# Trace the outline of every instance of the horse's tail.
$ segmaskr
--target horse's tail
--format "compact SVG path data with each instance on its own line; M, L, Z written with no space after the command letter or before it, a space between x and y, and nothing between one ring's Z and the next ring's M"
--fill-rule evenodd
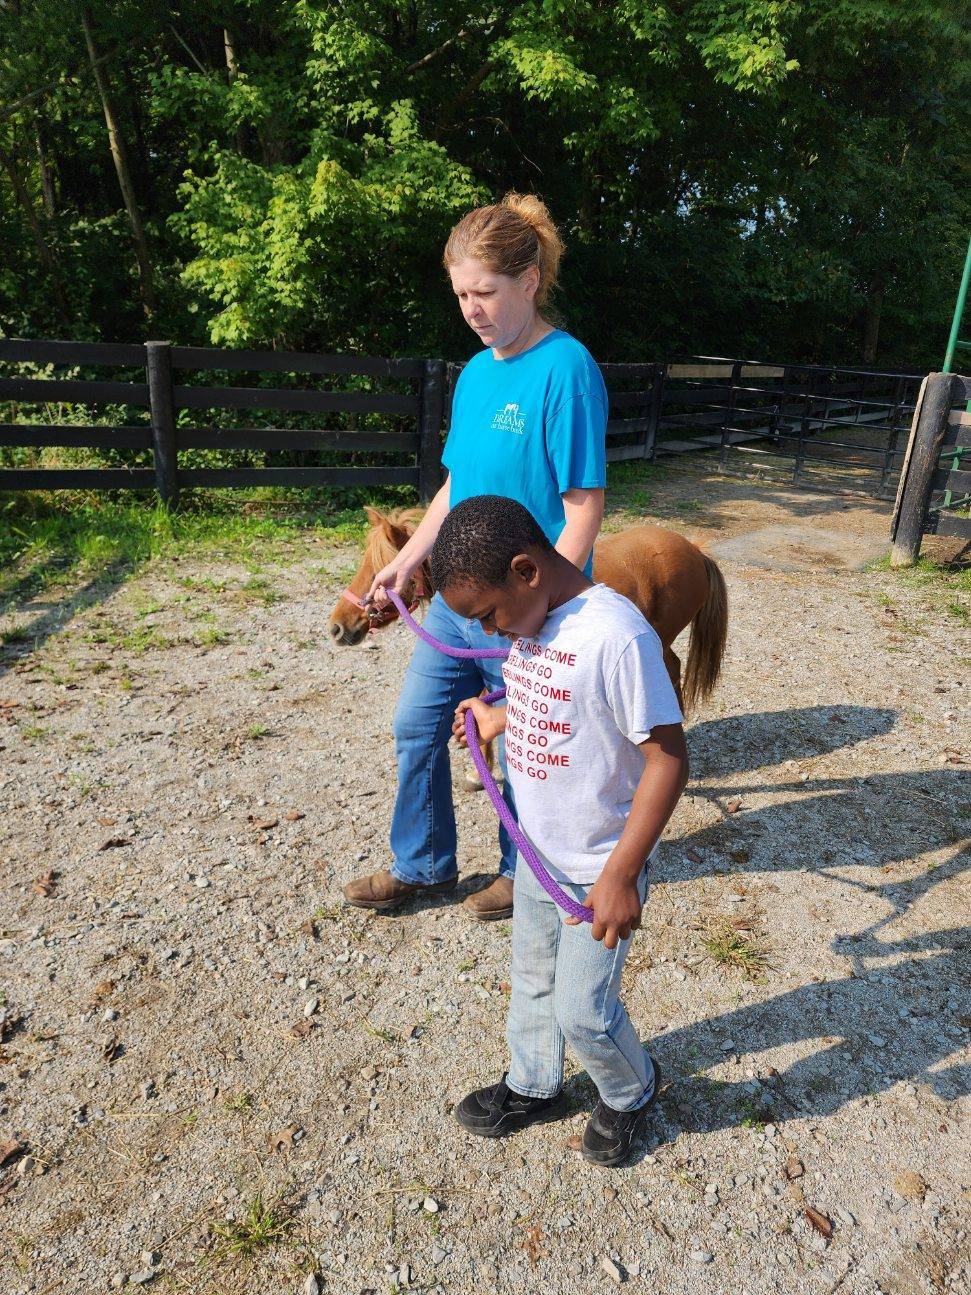
M709 591L706 599L692 621L690 643L683 684L684 709L687 714L710 695L719 676L726 642L728 618L728 597L724 578L717 564L708 555L703 555L708 578Z

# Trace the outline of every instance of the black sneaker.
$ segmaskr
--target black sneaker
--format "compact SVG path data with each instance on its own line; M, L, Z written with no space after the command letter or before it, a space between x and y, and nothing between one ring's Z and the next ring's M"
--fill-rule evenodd
M615 1111L601 1100L596 1106L584 1131L581 1149L583 1157L590 1162L607 1167L613 1167L623 1162L628 1156L641 1130L647 1113L656 1101L661 1084L660 1069L656 1061L652 1061L654 1072L654 1089L648 1102L640 1108L630 1111Z
M455 1118L462 1127L477 1135L487 1137L503 1137L556 1114L562 1098L562 1092L548 1098L539 1098L521 1095L508 1088L505 1074L500 1082L469 1094L454 1109Z

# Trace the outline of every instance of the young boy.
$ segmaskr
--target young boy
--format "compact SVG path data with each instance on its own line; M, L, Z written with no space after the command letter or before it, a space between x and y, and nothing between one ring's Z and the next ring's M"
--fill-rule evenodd
M600 1098L583 1134L582 1155L600 1165L617 1165L627 1157L658 1091L658 1069L643 1048L618 994L622 967L646 897L649 863L661 833L686 785L688 765L680 710L654 630L632 603L606 586L595 584L554 549L532 516L520 503L498 496L476 496L462 502L446 516L431 556L432 582L452 610L513 641L503 672L507 690L506 705L490 707L474 697L459 704L453 732L464 746L464 711L471 706L484 740L505 734L507 766L523 831L551 876L565 891L594 910L593 925L564 916L521 858L515 873L508 1041L511 1063L501 1081L471 1093L455 1109L461 1126L480 1136L505 1136L533 1122L553 1118L561 1104L565 1041L596 1084Z

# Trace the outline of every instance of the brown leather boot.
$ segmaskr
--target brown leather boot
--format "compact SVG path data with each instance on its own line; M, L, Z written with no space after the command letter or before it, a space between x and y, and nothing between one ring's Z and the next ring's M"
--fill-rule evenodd
M468 896L463 902L463 908L479 921L501 920L511 918L513 911L513 879L507 876L499 875L488 886Z
M411 884L400 881L386 869L380 869L372 874L353 880L345 886L343 892L347 903L353 906L384 911L395 908L413 896L432 896L445 894L455 889L458 878L431 885Z

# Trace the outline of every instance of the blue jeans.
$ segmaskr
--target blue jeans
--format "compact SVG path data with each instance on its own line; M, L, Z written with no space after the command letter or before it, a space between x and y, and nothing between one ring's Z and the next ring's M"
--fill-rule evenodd
M393 877L410 884L436 884L450 879L457 875L456 834L448 744L456 706L460 701L479 694L486 687L493 690L503 687L500 659L466 660L451 658L418 639L408 667L393 722L398 778L398 786L390 833ZM494 648L506 642L499 636L485 634L477 620L468 620L453 613L438 593L432 599L424 620L424 628L438 640L457 647ZM499 828L500 874L513 876L517 851L504 829ZM516 810L507 780L502 793L513 814ZM499 739L499 759L505 775L504 742Z
M511 1058L506 1084L520 1095L548 1098L558 1093L563 1085L565 1042L592 1079L603 1101L615 1111L633 1110L647 1103L654 1094L655 1076L652 1064L618 995L622 969L632 939L621 941L613 951L593 939L589 923L566 925L563 913L541 887L524 861L515 875L511 965L511 994L506 1031ZM590 885L563 885L562 889L582 902ZM649 872L646 866L637 884L640 896L646 898Z

